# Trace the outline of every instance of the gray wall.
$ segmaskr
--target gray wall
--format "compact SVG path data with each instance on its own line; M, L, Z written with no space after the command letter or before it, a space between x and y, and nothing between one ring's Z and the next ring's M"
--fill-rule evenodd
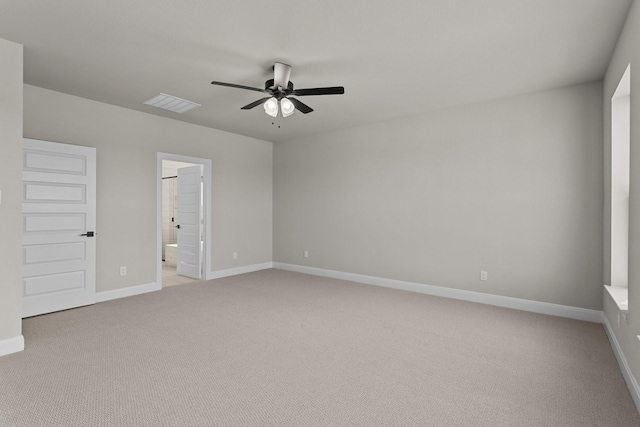
M22 280L22 255L21 251L22 239L22 160L23 56L23 49L21 45L0 39L0 188L1 192L0 217L0 341L21 336Z
M597 310L602 309L602 161L602 83L591 83L334 132L274 145L274 261L527 299ZM489 281L479 281L479 270L488 270ZM309 259L303 258L303 250L309 250Z
M637 1L632 4L627 20L606 74L604 82L604 145L605 163L604 182L605 195L604 242L604 267L603 282L609 284L611 269L610 258L611 254L610 235L611 223L610 217L611 201L611 98L628 64L631 64L631 150L629 218L629 259L628 266L629 314L628 323L624 321L617 325L618 309L607 293L604 294L605 302L604 311L611 325L636 381L640 381L640 344L635 336L640 335L640 263L640 134L638 126L640 125L640 5Z
M157 242L156 215L156 170L157 152L161 152L212 159L212 247L211 260L214 271L272 261L272 143L249 138L30 86L24 85L24 137L93 147L97 148L97 292L156 282L156 246ZM119 266L127 266L127 276L119 276ZM232 260L232 252L238 252L238 260Z

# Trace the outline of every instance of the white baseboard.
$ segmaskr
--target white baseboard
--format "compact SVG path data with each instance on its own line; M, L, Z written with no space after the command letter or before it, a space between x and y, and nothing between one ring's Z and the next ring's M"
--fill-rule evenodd
M395 289L479 303L526 311L598 323L602 323L602 312L600 311L561 305L522 299L443 287L356 274L284 263L274 262L273 268L350 281Z
M211 271L207 274L206 280L210 280L242 274L253 272L261 270L273 268L273 262L267 262L265 263L255 264L246 266L228 269L223 270Z
M137 295L149 292L156 291L161 289L155 282L146 284L139 285L118 289L107 291L100 292L96 293L96 303L98 303L121 298Z
M162 289L155 282L146 284L113 290L100 292L96 293L96 303L132 296L155 291ZM268 263L257 264L224 270L212 271L208 272L206 280L209 280L257 271L266 269L273 268L273 262L266 262Z
M624 378L638 411L640 412L640 387L632 373L625 356L618 342L606 315L603 312L602 317L602 323L603 323L610 342Z
M0 340L0 356L3 356L19 352L24 350L24 337L22 335L4 340Z

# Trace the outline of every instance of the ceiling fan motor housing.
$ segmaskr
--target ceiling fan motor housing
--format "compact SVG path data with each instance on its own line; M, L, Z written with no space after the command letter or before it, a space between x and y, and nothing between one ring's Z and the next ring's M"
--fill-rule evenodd
M281 90L275 86L274 79L270 79L265 82L265 90L271 93L272 92L274 97L275 97L279 100L294 90L294 86L293 82L289 81L286 90Z

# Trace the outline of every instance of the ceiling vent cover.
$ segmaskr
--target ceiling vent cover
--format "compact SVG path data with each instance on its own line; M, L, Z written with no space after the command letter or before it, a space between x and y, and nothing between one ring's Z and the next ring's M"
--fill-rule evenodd
M144 102L144 104L178 113L183 113L190 110L201 106L202 105L189 101L173 96L161 93Z

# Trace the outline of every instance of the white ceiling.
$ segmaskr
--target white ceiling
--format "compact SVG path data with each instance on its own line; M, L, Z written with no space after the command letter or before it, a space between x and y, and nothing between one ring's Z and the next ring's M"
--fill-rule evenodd
M632 0L331 0L317 1L253 0L231 1L194 0L58 0L54 1L6 0L0 1L0 37L25 45L25 83L116 105L275 142L311 134L519 94L602 79ZM259 107L246 112L239 108L261 97L261 93L210 85L211 79L261 88L272 75L271 67L276 60L293 65L291 79L298 88L344 85L346 94L300 98L316 111L306 115L297 112L292 117L272 119ZM199 103L203 106L181 115L141 104L145 100L161 92Z

